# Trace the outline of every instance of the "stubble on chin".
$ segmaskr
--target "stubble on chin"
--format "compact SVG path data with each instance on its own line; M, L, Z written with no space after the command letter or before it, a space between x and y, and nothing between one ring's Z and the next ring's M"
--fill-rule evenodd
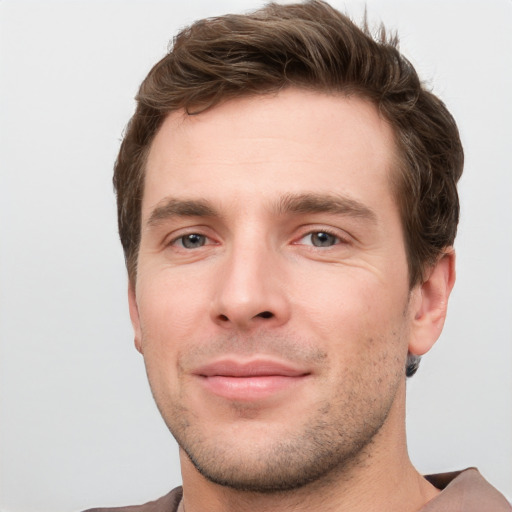
M231 404L236 430L228 423L223 427L205 424L200 411L191 410L187 405L186 395L175 389L174 400L167 396L159 396L155 386L154 396L164 420L184 453L199 473L209 481L235 490L265 494L292 491L312 484L322 486L334 479L349 479L355 468L368 464L373 440L385 423L394 400L398 379L386 379L390 389L382 389L382 376L361 375L358 371L346 367L346 374L339 377L338 388L323 401L305 409L302 415L292 415L288 423L266 425L259 419L260 411L259 406L243 404ZM267 346L263 349L261 338L240 345L238 340L225 339L189 354L179 362L185 369L199 360L235 350L250 352L253 346L274 354L286 354L288 359L324 363L327 369L327 355L316 348L302 345L299 353L296 342L268 337ZM390 363L386 350L378 364L383 365ZM368 368L375 366L375 360L370 360ZM247 428L247 438L243 433L244 424ZM374 392L366 393L369 386ZM288 414L285 407L282 414Z
M229 431L220 439L207 439L207 435L199 437L189 432L180 440L180 433L174 434L182 450L199 473L210 482L236 490L263 494L280 493L295 490L313 484L321 487L328 484L333 480L349 480L355 468L365 466L371 458L371 450L367 450L384 422L384 418L373 424L367 423L362 431L352 432L350 427L346 429L329 423L328 417L330 406L324 404L315 416L315 420L307 423L292 434L284 434L278 439L267 438L249 447L241 447L230 442Z

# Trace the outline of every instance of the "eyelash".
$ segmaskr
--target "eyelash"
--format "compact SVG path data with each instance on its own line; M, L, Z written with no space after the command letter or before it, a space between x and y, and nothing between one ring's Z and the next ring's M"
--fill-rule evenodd
M168 246L176 246L177 243L181 243L180 249L189 250L197 249L206 245L211 245L206 242L211 239L206 235L199 232L189 232L191 233L186 233L174 238L169 242ZM204 239L204 243L197 247L186 247L184 241L189 238L194 236L200 237Z
M294 244L299 245L300 241L309 236L312 236L316 234L325 234L335 239L335 241L332 245L324 246L316 246L312 244L314 243L308 244L302 244L317 248L326 248L326 249L342 244L348 244L349 242L348 238L342 236L334 230L322 228L310 230L300 236Z
M318 229L310 230L304 233L293 242L293 245L303 245L308 247L328 249L337 245L344 244L348 244L349 240L345 237L340 236L340 234L331 229L319 228ZM207 242L212 239L201 232L192 231L192 232L182 234L172 239L168 245L176 247L179 243L179 249L189 251L203 247L206 245L215 245ZM324 246L320 245L314 245L314 243L306 244L300 244L300 241L309 236L312 236L316 234L325 234L335 239L333 244ZM186 247L186 239L194 236L200 237L203 239L203 243L196 247Z

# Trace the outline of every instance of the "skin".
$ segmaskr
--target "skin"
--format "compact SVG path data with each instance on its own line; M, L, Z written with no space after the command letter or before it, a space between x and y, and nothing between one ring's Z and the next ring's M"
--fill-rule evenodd
M369 102L359 98L289 89L273 95L232 100L194 117L178 112L170 114L155 137L149 154L142 210L142 232L136 283L130 284L129 299L137 349L143 354L152 391L163 418L180 445L185 511L274 510L414 511L419 509L438 492L417 473L408 459L405 437L405 365L407 353L423 354L433 345L442 330L448 297L454 282L454 254L449 248L423 283L409 290L406 255L399 214L389 180L396 157L392 129ZM260 361L293 369L293 377L218 379L205 376L204 368L225 360L239 366Z

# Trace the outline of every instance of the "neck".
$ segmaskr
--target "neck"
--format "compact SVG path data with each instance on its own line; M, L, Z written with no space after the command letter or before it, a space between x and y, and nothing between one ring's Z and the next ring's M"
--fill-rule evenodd
M379 512L417 512L439 492L418 473L412 465L407 452L405 426L405 382L397 396L386 422L371 442L363 449L349 466L337 468L322 478L298 489L271 493L260 493L240 491L212 483L199 474L185 453L180 452L184 494L180 512L247 512L257 510L261 512L299 512L315 510L326 512L366 512L370 510L379 510Z

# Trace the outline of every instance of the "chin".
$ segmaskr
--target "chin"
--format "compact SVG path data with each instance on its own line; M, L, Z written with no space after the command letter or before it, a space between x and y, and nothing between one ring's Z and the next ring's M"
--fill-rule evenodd
M268 494L295 490L316 482L329 481L331 476L342 473L357 466L362 459L367 460L367 455L362 456L383 423L369 424L357 431L357 436L351 436L342 428L334 428L321 420L312 425L295 425L295 429L292 433L289 428L265 428L260 425L259 429L236 429L235 434L226 426L220 436L209 430L207 435L189 432L175 433L175 437L183 451L197 471L210 482L239 491Z

